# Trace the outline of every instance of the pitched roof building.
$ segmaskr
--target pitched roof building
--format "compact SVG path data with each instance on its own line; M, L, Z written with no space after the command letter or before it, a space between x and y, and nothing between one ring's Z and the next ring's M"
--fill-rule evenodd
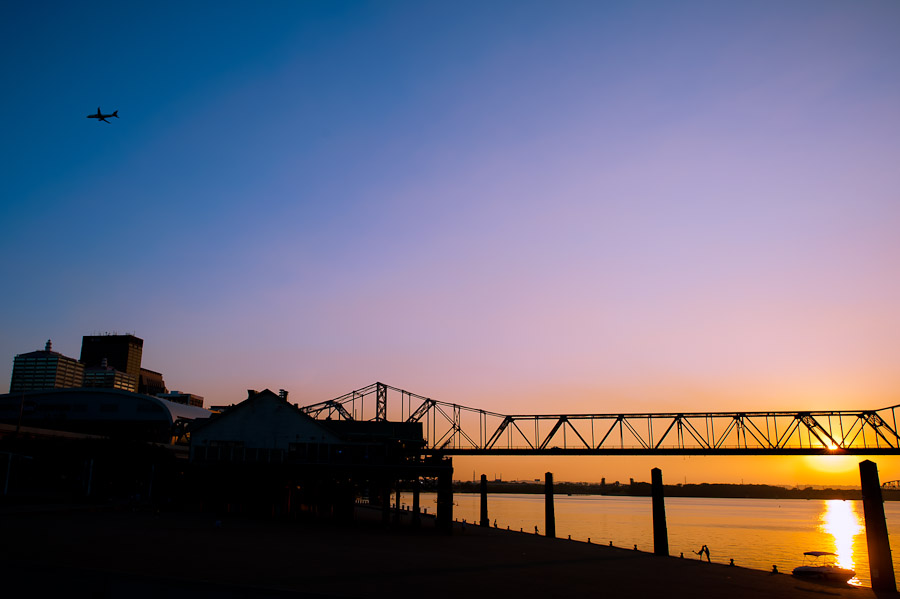
M191 460L201 462L283 462L288 455L302 451L307 454L313 446L318 454L320 446L329 447L342 443L341 439L279 395L267 389L261 392L249 391L247 399L195 427L191 432Z

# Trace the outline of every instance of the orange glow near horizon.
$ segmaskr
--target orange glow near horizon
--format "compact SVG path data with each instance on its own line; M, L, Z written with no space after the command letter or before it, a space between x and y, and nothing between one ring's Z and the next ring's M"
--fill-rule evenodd
M568 457L525 456L457 456L453 458L454 478L460 480L476 480L483 474L504 480L543 480L544 472L553 472L556 481L564 482L599 482L604 477L608 482L619 481L626 484L633 477L635 481L646 482L650 481L650 470L655 467L662 468L664 484L682 484L720 483L739 484L766 484L788 487L822 486L827 487L860 487L858 464L866 458L859 456L812 456L694 456L690 457L668 456L590 456ZM897 457L879 456L872 458L878 464L881 482L900 478L900 461Z
M804 466L812 473L830 475L846 475L855 476L858 480L858 465L862 458L853 456L837 455L826 455L824 456L805 456L803 459Z

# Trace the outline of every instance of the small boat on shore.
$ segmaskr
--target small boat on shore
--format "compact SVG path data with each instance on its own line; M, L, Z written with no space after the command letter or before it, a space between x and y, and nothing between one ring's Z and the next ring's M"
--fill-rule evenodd
M814 551L804 552L806 563L793 569L793 575L798 577L813 578L844 583L855 576L855 571L837 566L835 562L836 554L831 552Z

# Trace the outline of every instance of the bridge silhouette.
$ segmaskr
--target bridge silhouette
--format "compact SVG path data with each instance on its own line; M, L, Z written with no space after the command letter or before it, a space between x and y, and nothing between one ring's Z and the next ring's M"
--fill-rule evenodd
M333 399L301 407L303 411L316 419L422 422L426 445L422 452L439 455L900 455L900 437L897 432L896 405L876 410L731 412L695 412L508 415L436 400L378 382Z

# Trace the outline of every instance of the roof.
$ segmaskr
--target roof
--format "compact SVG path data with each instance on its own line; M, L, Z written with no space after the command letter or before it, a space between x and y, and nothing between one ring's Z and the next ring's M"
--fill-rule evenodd
M15 358L29 358L48 357L52 356L59 357L74 361L78 361L76 359L65 355L58 352L45 350L36 350L34 351L16 355Z
M232 418L234 414L244 410L255 402L265 398L274 398L285 403L287 407L291 408L308 420L319 423L301 410L296 405L291 404L269 389L265 389L259 392L253 391L248 391L248 398L236 404L229 406L223 411L219 413L213 412L200 408L193 409L201 409L210 415L206 420L194 423L190 430L195 431L200 429L214 422L220 421L224 418ZM181 404L174 404L183 407L191 407Z
M178 419L201 420L207 420L212 416L212 412L200 407L192 406L170 401L156 397L148 396L143 396L151 399L165 407L173 417L173 421Z
M123 400L154 405L162 409L162 413L170 424L178 420L189 420L208 419L212 413L202 408L177 403L161 399L153 396L116 389L76 387L28 391L21 393L0 395L0 403L11 401L17 404L22 401L24 406L30 405L54 402L58 400L72 400L84 402L100 402L112 400ZM80 413L72 411L67 417L71 419L79 419ZM151 418L153 412L141 412L145 418ZM92 415L88 412L83 415L89 419Z
M188 429L190 433L192 445L204 445L210 442L239 441L249 447L281 448L286 450L291 443L314 443L337 444L342 442L340 437L304 412L296 405L288 402L285 398L267 389L261 392L250 391L247 399L221 413L205 420L192 422Z

